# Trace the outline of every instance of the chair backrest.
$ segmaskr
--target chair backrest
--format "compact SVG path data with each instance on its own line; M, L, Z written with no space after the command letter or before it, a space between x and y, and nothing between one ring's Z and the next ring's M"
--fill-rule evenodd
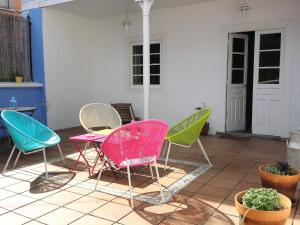
M170 140L172 142L184 145L190 145L196 142L198 138L205 123L209 117L213 109L207 108L198 111L172 127L169 131L166 139Z
M125 124L132 122L130 121L135 121L135 117L133 109L131 103L114 103L112 104L111 104L113 108L117 109L116 110L119 114L122 120L122 123Z
M54 145L60 142L60 137L54 132L46 126L41 123L33 118L25 114L9 110L6 110L1 113L1 116L5 124L7 129L11 136L17 148L21 150L29 150L35 147L45 147Z
M79 115L80 122L84 129L89 133L93 132L93 128L105 127L106 128L115 129L121 126L122 122L120 117L117 111L111 106L107 104L101 103L93 103L85 105L81 109Z
M154 159L158 159L160 154L161 149L168 129L168 125L164 122L159 120L145 120L131 123L123 126L119 128L110 134L105 140L101 146L102 152L120 168L125 167L126 163L131 164L138 165L143 165L143 160L139 161L138 159L142 159L146 160L151 158Z

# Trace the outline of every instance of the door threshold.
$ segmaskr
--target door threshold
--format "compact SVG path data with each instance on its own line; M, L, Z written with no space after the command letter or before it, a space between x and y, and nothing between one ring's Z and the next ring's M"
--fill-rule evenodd
M233 131L229 132L217 132L216 135L221 138L235 139L240 140L249 140L249 139L254 137L257 138L273 140L285 140L285 139L280 137L280 136L262 135L258 134L254 134L249 132L243 131Z

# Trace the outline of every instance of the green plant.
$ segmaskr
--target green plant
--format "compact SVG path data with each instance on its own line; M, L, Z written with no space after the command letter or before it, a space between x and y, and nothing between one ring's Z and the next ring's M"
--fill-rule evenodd
M242 198L242 204L246 207L258 210L270 211L274 211L279 210L282 208L280 202L280 198L279 194L276 190L272 189L264 188L250 188L244 195Z
M287 163L278 161L276 165L270 165L272 164L267 165L264 169L266 172L271 173L276 175L287 176L293 175L292 171L291 173L291 168L289 164Z

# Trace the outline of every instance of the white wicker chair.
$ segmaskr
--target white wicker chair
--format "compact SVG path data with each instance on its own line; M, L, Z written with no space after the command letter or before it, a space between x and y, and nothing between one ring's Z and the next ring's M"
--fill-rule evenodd
M113 107L107 104L101 103L93 103L85 105L81 109L79 115L80 122L83 128L89 133L93 133L97 134L101 133L106 134L110 133L110 131L120 127L122 126L122 121L119 114L118 113Z

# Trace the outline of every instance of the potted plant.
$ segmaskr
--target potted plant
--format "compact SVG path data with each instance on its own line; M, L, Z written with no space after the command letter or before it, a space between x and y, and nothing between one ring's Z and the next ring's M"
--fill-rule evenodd
M15 77L16 83L22 83L24 79L24 76L20 74L16 74Z
M289 217L291 210L291 201L285 196L279 193L275 189L259 188L252 188L248 190L238 193L235 197L235 205L238 212L241 216L240 221L240 225L284 225Z
M280 193L286 196L292 201L294 201L293 200L300 174L298 170L294 168L291 168L289 164L287 163L281 162L277 162L277 164L266 164L259 166L258 171L259 169L259 174L261 178L262 186L266 188L272 188L276 190Z

